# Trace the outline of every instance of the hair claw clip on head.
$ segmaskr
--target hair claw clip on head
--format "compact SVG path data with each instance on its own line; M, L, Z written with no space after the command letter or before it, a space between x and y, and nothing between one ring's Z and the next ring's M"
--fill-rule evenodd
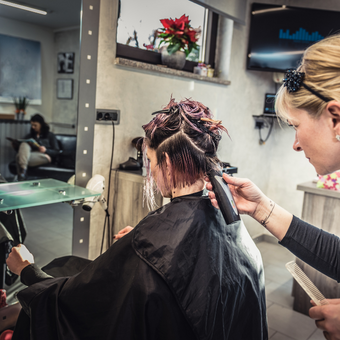
M284 86L287 87L288 93L295 92L302 86L310 92L325 102L328 102L332 100L331 98L327 98L317 91L313 89L304 83L303 81L305 74L304 72L299 72L293 69L288 69L285 74L285 79L283 80Z
M287 70L285 75L285 79L283 80L285 88L286 86L288 91L289 92L295 92L304 84L302 83L305 73L303 72L299 72L295 70Z

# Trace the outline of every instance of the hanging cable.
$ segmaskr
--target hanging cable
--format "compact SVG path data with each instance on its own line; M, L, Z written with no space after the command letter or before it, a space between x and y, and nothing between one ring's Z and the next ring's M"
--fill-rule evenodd
M115 126L113 120L112 123L112 142L111 155L110 166L109 175L108 192L107 196L108 198L107 203L108 207L110 207L110 203L111 183L111 175L113 164L114 147L115 141ZM108 240L108 244L107 242L108 248L112 245L113 241L113 232L112 227L109 223L108 225L107 234ZM110 224L110 216L108 216L108 221Z
M113 239L112 230L110 226L110 215L108 210L110 206L110 201L111 181L111 174L113 161L114 149L115 129L114 123L112 120L112 128L113 126L112 135L112 141L111 156L109 172L108 188L107 193L107 207L108 207L105 211L106 214L103 229L100 254L102 254L103 250L105 235L106 232L107 234L107 248L109 248L112 244ZM107 228L106 230L106 226L107 224ZM114 215L114 210L113 213Z
M274 124L274 120L275 119L271 118L271 122L270 124L268 133L265 139L262 138L261 131L261 127L259 130L259 144L261 145L265 144L265 143L268 139L272 131L272 129Z

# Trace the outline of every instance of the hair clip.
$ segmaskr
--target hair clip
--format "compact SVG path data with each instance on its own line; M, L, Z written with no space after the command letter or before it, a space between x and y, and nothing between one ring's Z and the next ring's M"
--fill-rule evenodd
M152 115L159 114L159 113L170 114L178 113L179 109L179 106L173 106L168 109L160 110L152 113Z
M300 88L303 83L302 81L305 74L304 72L299 72L295 70L290 70L290 69L286 71L285 78L283 81L284 82L284 86L287 87L288 92L295 92Z
M332 100L332 99L326 97L311 88L304 83L303 80L305 74L304 72L300 72L292 69L290 69L286 71L285 75L285 79L283 80L285 88L286 86L289 93L294 92L295 92L302 86L308 90L310 92L322 100L326 102L328 102Z
M220 141L222 137L221 135L215 133L208 128L204 125L202 120L205 118L197 119L192 119L188 118L191 123L195 125L198 129L210 135L215 141L216 142Z
M206 118L204 117L199 119L202 121L210 122L212 123L217 125L217 126L221 124L223 122L220 120L215 120L210 118Z

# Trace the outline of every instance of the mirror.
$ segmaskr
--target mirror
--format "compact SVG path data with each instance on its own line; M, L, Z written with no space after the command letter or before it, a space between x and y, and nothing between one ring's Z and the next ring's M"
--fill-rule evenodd
M22 138L30 131L29 119L35 113L41 114L49 125L52 132L57 135L66 135L74 137L74 149L76 141L80 51L80 23L81 0L26 0L25 5L41 10L45 10L48 14L42 15L0 4L0 47L1 40L7 42L8 49L6 54L8 58L4 61L4 52L0 56L0 151L1 167L0 172L7 180L13 175L8 172L8 162L14 160L11 146L5 137ZM30 208L21 209L27 230L26 246L35 256L35 261L38 266L43 266L55 258L71 254L72 248L73 208L67 204L62 203ZM35 98L31 99L26 109L26 114L16 115L12 97L26 96L26 90L35 89ZM14 299L13 294L17 291L21 280L17 280L13 285L6 287L9 302ZM9 46L19 39L24 47L9 53ZM41 57L35 57L35 68L27 65L28 55L32 56L37 55ZM13 116L21 122L8 121L9 116ZM17 93L6 91L6 89L23 90ZM23 67L26 72L19 72ZM65 168L71 166L64 163ZM75 160L75 150L73 160Z

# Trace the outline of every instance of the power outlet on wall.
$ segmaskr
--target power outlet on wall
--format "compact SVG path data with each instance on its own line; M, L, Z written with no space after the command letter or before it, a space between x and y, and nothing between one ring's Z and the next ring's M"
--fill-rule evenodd
M120 111L118 110L98 109L96 112L96 123L112 124L112 122L116 125L118 125L120 120Z

